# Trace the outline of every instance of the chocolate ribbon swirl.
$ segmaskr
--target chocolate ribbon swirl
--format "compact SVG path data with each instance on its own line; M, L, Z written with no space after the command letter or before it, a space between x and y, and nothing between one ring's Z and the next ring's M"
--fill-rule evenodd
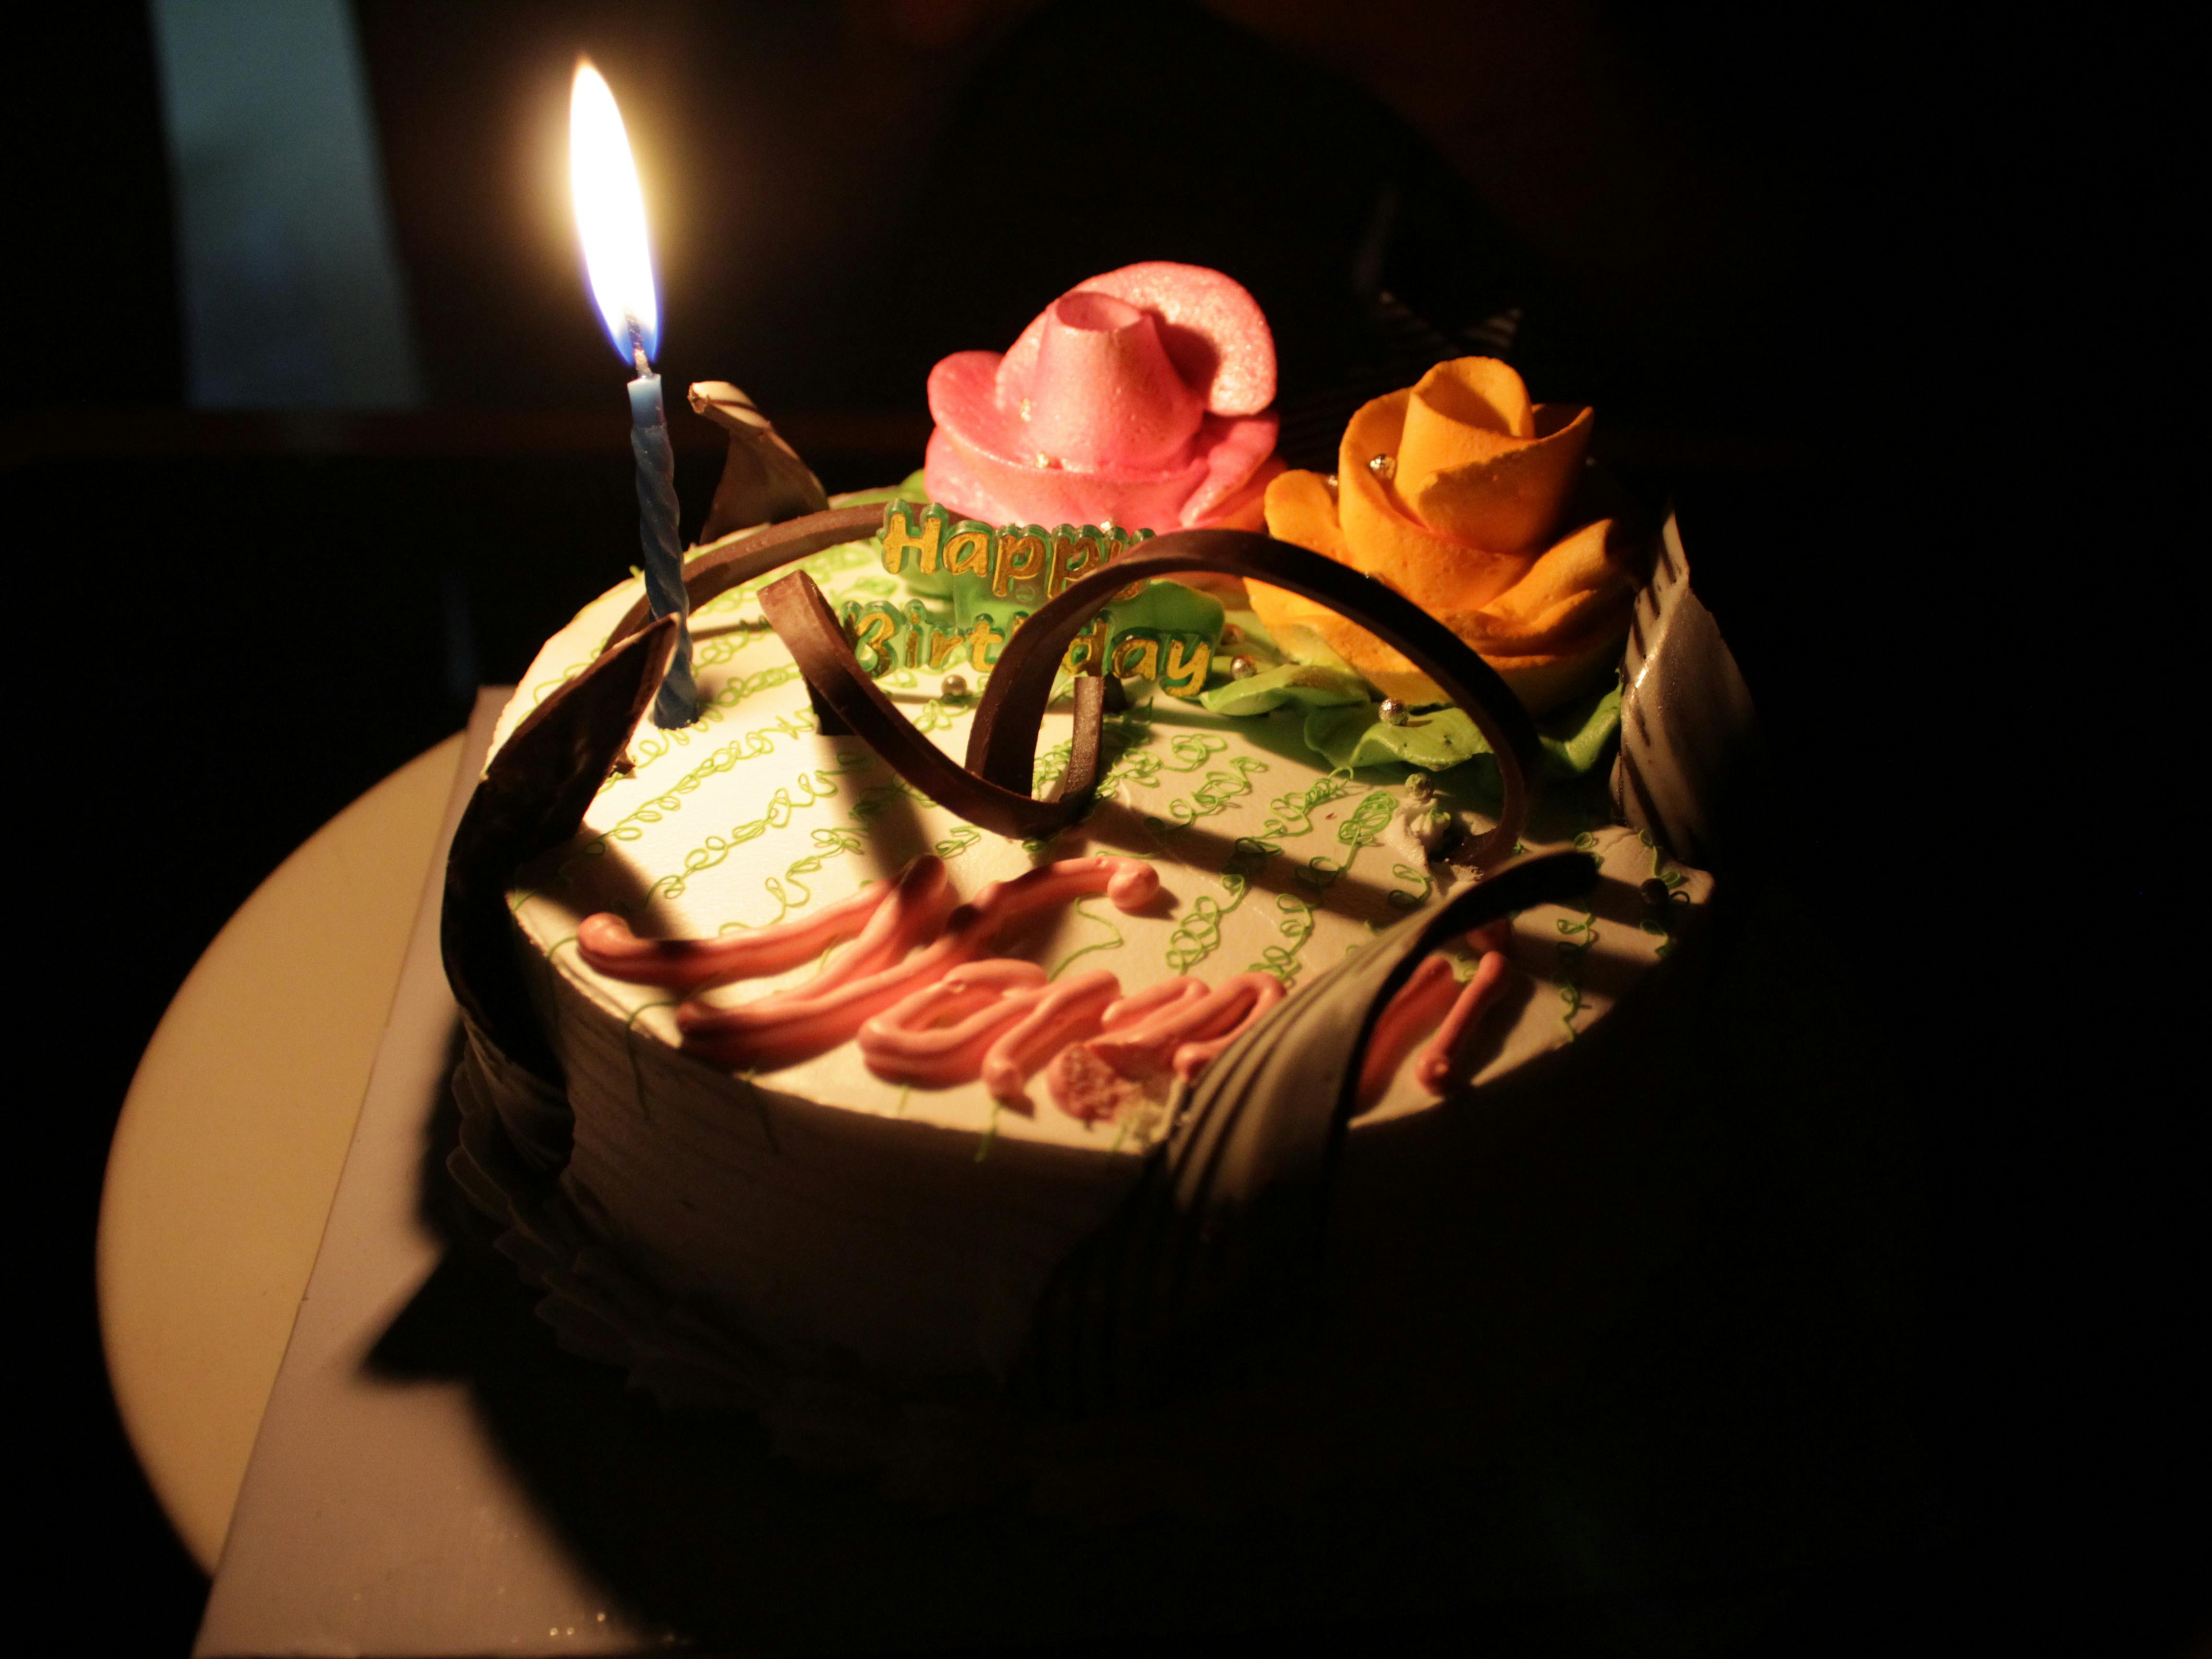
M974 719L967 756L969 770L990 787L1025 794L1032 775L1036 737L1059 664L1071 642L1113 593L1136 580L1203 570L1261 581L1328 605L1401 650L1472 718L1492 748L1504 794L1497 826L1470 848L1466 859L1478 868L1490 868L1511 855L1525 823L1540 746L1533 720L1497 672L1440 623L1381 581L1306 550L1251 532L1194 529L1158 537L1070 585L1014 630L1002 651ZM939 797L947 806L967 816L959 800Z
M825 510L770 526L753 534L689 558L684 568L684 582L691 607L695 609L726 591L831 547L865 538L881 529L884 511L879 504ZM607 649L641 630L651 617L649 601L642 596L624 615L610 634Z
M1158 537L1073 583L1012 631L985 686L972 724L964 769L920 732L860 667L834 615L811 578L795 572L763 589L760 604L805 677L826 731L850 730L918 789L977 826L1017 839L1057 834L1088 811L1100 766L1102 721L1111 696L1098 663L1077 678L1071 760L1056 788L1033 794L1036 738L1066 648L1112 595L1137 580L1205 571L1261 581L1330 606L1402 652L1473 719L1492 749L1504 795L1497 826L1460 856L1480 869L1510 858L1525 824L1540 748L1533 721L1499 675L1439 622L1380 580L1310 551L1252 532L1194 529ZM881 506L829 509L779 524L693 558L684 573L692 606L831 546L861 538L881 527ZM642 629L651 614L641 599L611 631L609 649Z
M1074 730L1068 765L1057 787L1041 798L1029 793L1031 770L1025 753L1021 789L1013 789L967 770L921 732L860 668L837 620L811 577L796 572L763 590L759 602L817 700L844 729L860 736L880 758L922 793L981 828L1017 840L1051 836L1081 817L1091 803L1099 765L1106 689L1103 673L1081 674L1076 681ZM1056 658L1042 665L1047 683L1030 724L1032 744Z
M591 667L526 715L490 760L454 834L446 872L441 942L447 976L473 1033L492 1041L507 1057L548 1083L558 1082L562 1069L542 1031L515 956L507 888L519 866L574 835L599 785L650 703L673 658L678 637L675 619L665 617L609 648Z
M1586 891L1598 881L1597 862L1586 854L1565 850L1523 855L1498 867L1427 915L1400 922L1254 1022L1200 1076L1169 1139L1152 1153L1139 1182L1116 1211L1060 1264L1039 1306L1019 1380L1048 1407L1073 1414L1169 1392L1236 1362L1247 1346L1282 1330L1317 1278L1336 1164L1356 1103L1363 1059L1382 1012L1428 954L1490 921Z

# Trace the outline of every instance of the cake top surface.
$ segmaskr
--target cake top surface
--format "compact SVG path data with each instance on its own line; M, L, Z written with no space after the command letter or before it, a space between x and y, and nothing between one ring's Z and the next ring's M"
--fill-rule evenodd
M634 769L606 780L574 841L522 870L511 896L521 933L567 987L622 1024L629 1041L678 1047L678 992L610 977L585 963L575 940L585 917L611 911L643 937L713 939L806 919L933 854L963 900L1051 861L1100 854L1142 863L1158 876L1158 896L1128 911L1100 892L1056 907L996 943L994 955L1036 963L1051 981L1104 970L1128 994L1185 975L1216 986L1241 975L1268 975L1291 989L1465 878L1424 848L1432 799L1401 767L1320 768L1294 709L1238 719L1158 696L1109 718L1098 805L1078 826L1045 842L1015 842L980 830L921 795L854 737L819 734L803 679L757 603L763 579L719 595L693 613L701 720L672 732L641 726L629 746ZM1680 906L1703 903L1709 878L1673 866L1637 832L1605 823L1601 811L1570 804L1530 831L1529 846L1579 844L1600 858L1605 879L1581 907L1540 906L1516 918L1506 951L1518 972L1505 1006L1490 1017L1472 1079L1478 1085L1586 1032L1636 976L1667 951ZM963 1134L1133 1154L1152 1143L1165 1115L1128 1113L1099 1122L1063 1110L1042 1074L1029 1079L1027 1109L1001 1105L980 1082L925 1089L884 1081L852 1042L757 1076L761 1088ZM594 659L640 591L632 580L597 599L543 648L501 722L496 741ZM973 702L944 692L944 672L896 666L879 682L929 739L956 757L964 751ZM833 605L902 600L874 544L861 541L818 553L804 565ZM1424 1109L1434 1100L1407 1065L1353 1127ZM806 980L820 963L708 991L708 1002L736 1006ZM1039 782L1065 764L1071 720L1064 705L1048 714L1040 742ZM1478 801L1445 799L1474 825L1488 827ZM1654 908L1651 882L1677 898Z

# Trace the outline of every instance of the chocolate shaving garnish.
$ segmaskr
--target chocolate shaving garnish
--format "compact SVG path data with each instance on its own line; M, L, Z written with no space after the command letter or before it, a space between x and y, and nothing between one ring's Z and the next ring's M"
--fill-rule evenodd
M541 1080L558 1082L563 1073L543 1032L517 963L507 890L520 866L574 836L592 800L657 691L676 648L678 622L672 616L617 645L527 715L491 758L455 832L446 872L441 943L447 976L469 1025Z
M1173 1131L1116 1212L1061 1262L1041 1301L1021 1380L1047 1407L1074 1414L1159 1395L1201 1378L1285 1324L1316 1282L1337 1157L1357 1101L1362 1060L1381 1012L1431 951L1498 917L1587 891L1599 878L1597 860L1580 852L1528 854L1501 865L1429 915L1401 921L1249 1026L1200 1075Z
M781 521L827 508L827 500L819 481L746 394L728 382L708 381L692 384L687 395L692 410L727 430L729 438L724 469L699 539L707 543L747 526Z
M1036 733L1061 657L1096 611L1132 580L1206 570L1268 583L1329 605L1405 653L1472 718L1492 747L1504 794L1497 827L1469 847L1465 857L1480 868L1510 857L1526 821L1530 788L1540 751L1534 723L1504 681L1477 653L1432 617L1382 582L1314 552L1250 532L1193 529L1162 536L1125 552L1110 565L1074 581L1015 629L1001 652L971 726L967 766L983 781L1009 793L1026 795L1032 777ZM957 800L939 796L945 805L969 817Z
M1694 593L1676 520L1670 513L1662 529L1653 569L1635 601L1624 663L1620 750L1611 779L1613 804L1625 823L1650 835L1676 858L1711 869L1741 848L1741 817L1755 785L1762 737L1747 687L1713 617Z

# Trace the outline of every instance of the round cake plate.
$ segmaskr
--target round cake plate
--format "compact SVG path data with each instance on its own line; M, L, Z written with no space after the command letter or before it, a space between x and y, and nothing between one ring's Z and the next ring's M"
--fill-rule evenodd
M105 1181L97 1242L97 1291L106 1361L126 1433L165 1511L195 1560L212 1572L323 1232L400 973L465 738L458 733L398 769L344 809L265 879L222 928L176 994L137 1069L113 1137Z

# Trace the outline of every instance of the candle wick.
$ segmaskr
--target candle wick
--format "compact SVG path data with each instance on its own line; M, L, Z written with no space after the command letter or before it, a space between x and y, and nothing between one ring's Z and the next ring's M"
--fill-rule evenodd
M631 339L634 361L640 376L643 377L651 372L643 345L641 328L635 313L626 312L624 319Z

